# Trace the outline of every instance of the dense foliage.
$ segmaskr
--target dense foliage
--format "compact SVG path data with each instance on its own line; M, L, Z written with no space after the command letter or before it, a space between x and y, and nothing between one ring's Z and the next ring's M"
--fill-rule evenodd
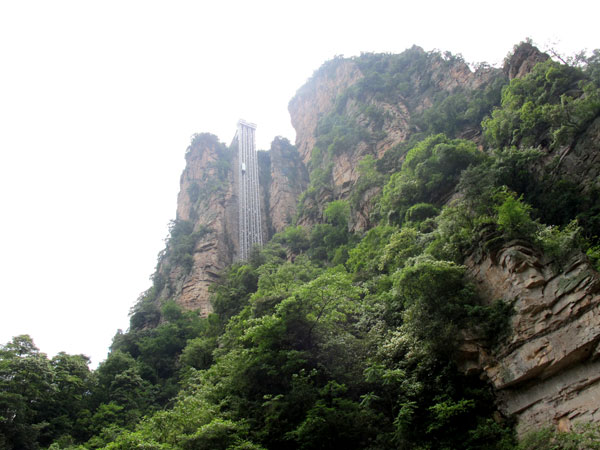
M452 139L460 137L472 137L480 134L480 121L500 103L501 89L508 82L501 71L492 70L483 63L477 70L477 89L471 86L451 87L440 81L441 73L469 71L467 66L460 56L435 51L429 52L415 46L398 55L366 53L352 59L364 76L339 95L331 112L319 119L315 135L316 139L309 164L310 174L310 184L299 200L299 216L318 221L322 220L322 207L324 202L336 199L337 195L332 176L334 158L342 153L351 154L360 147L374 153L377 143L386 138L389 126L393 121L393 110L406 111L410 114L406 140L390 150L377 162L368 152L359 168L361 178L353 188L350 199L354 211L359 209L366 193L372 188L382 186L386 176L400 170L404 155L424 138L441 133ZM334 69L341 59L336 59L323 67L326 72Z
M93 420L90 413L91 406L89 394L93 384L93 376L88 367L89 360L86 356L60 353L51 359L39 351L29 336L22 335L13 338L9 343L0 347L0 448L9 449L35 449L40 446L47 446L57 439L67 444L89 437L86 430Z
M173 301L157 301L170 288L158 269L152 284L132 309L129 331L116 334L109 356L93 373L88 370L86 357L60 354L50 360L24 335L0 347L0 447L10 449L331 449L490 449L595 447L599 433L595 427L564 434L541 430L517 444L511 419L498 413L490 387L477 376L459 371L461 342L468 336L492 351L510 331L511 304L480 298L465 276L464 257L475 252L486 252L517 238L553 257L560 267L573 254L587 251L593 257L600 256L594 232L600 220L600 208L591 189L582 193L579 185L546 174L542 160L560 145L572 145L599 114L598 52L581 69L550 61L538 65L529 76L507 82L502 76L492 77L477 90L438 93L425 68L432 62L450 67L463 61L450 55L427 54L415 47L401 55L363 55L356 60L366 77L339 98L334 112L320 121L310 164L311 185L300 201L300 217L313 220L313 227L289 226L247 260L231 265L211 288L214 313L203 319L196 312L182 311ZM358 170L361 175L347 199L335 198L331 183L332 157L379 138L386 114L372 102L403 101L412 108L428 95L432 106L415 116L413 136L377 161L371 155L363 159ZM158 264L190 270L194 245L212 232L184 221L173 222L165 251ZM374 202L370 228L361 235L350 231L352 216L368 191L380 190ZM483 125L486 148L463 138L488 113ZM360 125L345 107L353 102L370 125ZM193 204L216 192L196 192L192 186L188 194ZM215 141L211 135L195 135L195 140Z
M486 119L483 123L486 138L490 145L499 148L507 146L549 146L553 147L566 144L587 128L600 112L600 92L597 84L581 69L559 63L549 59L545 62L537 64L528 76L514 79L502 93L502 108L496 109L490 118Z

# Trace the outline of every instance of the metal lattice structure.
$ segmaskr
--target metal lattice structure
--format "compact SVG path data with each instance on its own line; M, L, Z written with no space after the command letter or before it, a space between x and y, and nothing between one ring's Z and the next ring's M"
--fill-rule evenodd
M238 147L237 164L238 197L239 211L239 259L246 260L252 247L257 244L262 246L261 215L260 211L258 162L255 141L255 135L256 125L240 120L237 125L237 131L233 141L237 140Z

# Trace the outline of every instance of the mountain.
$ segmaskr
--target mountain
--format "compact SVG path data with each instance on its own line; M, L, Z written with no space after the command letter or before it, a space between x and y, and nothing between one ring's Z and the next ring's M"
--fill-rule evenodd
M282 139L274 141L271 151L262 155L261 170L266 171L270 155L270 173L262 176L265 234L267 240L291 223L294 216L296 225L310 227L324 221L323 211L331 201L351 200L350 230L363 232L372 227L373 205L383 186L362 187L360 167L367 155L377 162L396 159L384 172L400 168L409 144L426 135L441 131L451 138L466 138L485 148L480 121L501 103L501 89L511 80L529 77L535 66L550 59L530 44L524 43L515 50L502 69L483 66L474 71L458 57L426 52L416 46L399 55L367 54L357 58L336 58L319 69L289 103L290 116L297 133L295 148ZM518 417L518 429L525 431L554 423L568 430L572 419L595 421L593 399L600 388L593 376L599 368L592 360L599 336L593 330L599 326L596 310L599 300L597 274L585 257L579 257L557 270L551 258L532 247L531 243L511 241L490 253L467 255L467 275L487 301L502 299L513 305L512 336L492 354L472 343L465 343L465 366L488 377L497 391L501 412ZM207 225L220 231L195 247L193 268L180 289L168 290L163 298L174 296L182 306L196 308L196 303L188 300L194 291L202 301L201 312L208 311L208 288L225 266L233 262L235 234L226 232L235 228L235 208L227 211L227 202L234 199L232 173L228 174L227 190L199 196L204 203L191 204L189 194L191 183L214 186L210 164L227 156L210 156L216 147L194 141L187 156L188 165L184 171L178 205L178 220L193 220L195 229ZM574 139L552 150L546 141L536 142L542 153L536 170L543 172L552 165L552 177L557 180L566 179L583 192L597 188L599 123L596 117ZM453 193L438 198L440 204L447 203ZM171 276L176 285L177 274Z
M92 376L77 375L89 384L77 408L83 418L75 423L35 413L20 430L54 430L35 439L54 448L152 448L321 449L461 448L476 449L548 448L592 448L600 438L596 399L600 393L598 347L600 340L600 239L597 232L600 221L600 53L558 63L528 42L516 45L501 68L468 64L459 56L413 47L400 54L364 54L351 58L336 57L319 68L288 104L297 135L295 144L277 136L268 151L257 151L262 242L245 261L239 257L239 182L236 139L229 147L209 133L196 134L187 150L176 214L149 288L132 308L130 330L116 334L109 356ZM2 347L7 380L21 354L40 365L40 357L26 339ZM8 427L4 444L27 439Z

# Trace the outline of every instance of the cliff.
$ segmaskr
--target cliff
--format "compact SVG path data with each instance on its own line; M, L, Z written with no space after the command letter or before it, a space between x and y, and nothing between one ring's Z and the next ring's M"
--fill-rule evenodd
M337 97L364 76L353 61L339 58L323 65L304 86L299 89L296 95L289 103L290 116L291 122L296 131L296 146L304 163L308 165L315 142L315 136L319 119L333 109Z
M461 349L473 358L462 361L464 371L482 372L496 390L499 408L506 416L516 416L519 435L553 424L563 431L569 431L573 422L600 422L597 399L600 394L598 347L600 341L599 276L585 255L573 256L569 263L553 260L525 242L512 242L485 256L467 257L468 278L474 281L482 298L489 302L501 299L512 305L511 336L497 349L491 350L466 340ZM296 144L312 173L320 175L320 183L312 183L315 192L305 198L299 223L309 226L322 220L322 206L335 199L350 198L361 175L358 170L360 161L368 155L386 162L386 153L395 155L401 164L404 156L396 149L419 133L423 117L435 119L433 112L455 93L484 90L496 80L521 79L549 57L527 42L516 47L502 70L485 69L473 72L462 61L425 53L417 47L406 52L410 57L403 68L409 75L404 80L409 89L390 89L382 78L383 70L373 73L372 66L365 64L365 56L349 60L338 59L321 68L288 105L292 121L297 130ZM539 148L542 156L531 169L537 181L552 187L568 181L576 195L589 195L598 190L600 119L592 117L571 139L556 147L543 140ZM376 198L380 188L373 186L362 194L353 212L353 230L368 229L371 199ZM479 127L468 123L455 131L455 136L482 142ZM348 122L354 130L361 130L357 137L345 141Z
M323 65L289 103L289 113L297 134L295 147L283 138L275 138L268 152L259 152L261 207L265 242L294 222L307 229L324 222L323 211L332 200L348 200L351 207L349 232L365 232L373 226L374 203L390 175L400 170L410 148L427 136L438 133L474 141L481 153L486 150L480 121L501 106L500 93L510 80L519 80L549 58L528 43L520 45L500 70L483 66L473 71L460 57L430 52L414 47L399 55L363 55L351 59L337 58ZM575 254L567 264L542 253L527 241L511 241L492 251L466 256L467 278L475 284L480 295L489 305L499 298L512 305L511 335L492 350L475 337L462 342L460 364L466 373L478 373L495 388L499 409L506 415L517 417L519 434L551 424L567 431L574 422L599 422L600 416L595 400L600 394L598 347L600 340L600 278L584 254ZM233 262L237 251L237 202L234 176L235 154L211 135L197 135L188 150L178 199L177 222L190 224L185 234L188 254L180 256L182 238L171 237L157 270L161 300L172 298L184 308L199 310L204 317L212 311L208 287L218 279L220 272ZM539 143L540 158L523 168L532 180L553 187L568 178L576 195L592 195L598 190L600 118L593 117L567 141L551 146L548 129ZM435 206L441 208L462 197L464 193L454 190Z
M598 347L600 340L600 276L586 255L576 251L560 256L544 253L529 242L513 241L487 253L472 255L466 259L469 279L474 281L482 297L488 301L502 299L514 307L510 337L491 352L480 347L472 353L479 361L470 361L496 389L499 408L507 415L516 417L519 436L550 425L561 431L570 431L575 423L599 423L600 415L597 399L600 394ZM587 115L568 138L553 145L544 139L538 149L542 155L532 169L534 179L553 190L553 208L558 209L590 196L596 198L600 168L600 119L595 112ZM524 77L531 72L537 63L547 61L549 57L529 44L521 44L506 62L505 73L512 79ZM588 217L594 214L598 204L595 200L581 207L577 217L580 225L587 226ZM569 203L560 203L560 194L573 196Z
M212 312L209 286L219 279L220 272L235 261L238 250L238 202L234 171L236 160L236 149L225 146L213 135L203 133L195 136L186 153L186 166L181 176L176 219L165 249L160 259L155 277L159 288L158 302L172 299L183 308L189 310L199 310L203 317ZM268 241L274 233L281 231L290 224L296 213L297 199L308 184L308 176L297 151L286 138L275 138L269 151L258 151L263 240Z
M298 223L308 226L321 220L324 205L333 200L348 199L360 176L359 164L367 155L381 161L387 153L398 153L399 147L424 131L424 115L457 96L468 97L472 92L488 90L493 83L504 78L501 70L485 67L472 71L462 59L447 54L429 53L416 46L399 55L367 54L352 59L337 58L321 67L289 103L290 118L296 130L296 146L309 170L314 173L311 194L302 199L306 207L302 208ZM372 200L380 191L376 188L368 190L355 208L352 230L364 230L368 228ZM454 131L455 136L468 135L475 139L479 133L479 120L468 122ZM394 162L387 170L397 169L403 160L401 154Z
M178 195L176 223L190 223L188 237L192 237L186 252L184 264L177 260L176 252L180 250L181 244L177 238L168 241L164 259L158 265L157 272L164 281L164 286L160 293L160 300L173 299L185 309L200 310L203 316L213 311L209 299L208 287L217 279L220 272L228 265L232 263L237 250L237 200L234 181L233 162L234 153L218 140L214 135L200 134L195 136L185 155L186 165L180 180L180 191Z
M265 179L265 210L268 214L269 238L275 233L283 231L291 223L297 212L298 199L303 191L307 188L309 179L307 170L301 159L301 156L295 147L285 138L275 138L268 152L262 152L269 160L269 175Z
M512 336L490 355L482 351L478 364L497 391L500 408L506 415L517 415L519 434L553 424L564 430L569 430L572 422L596 422L600 420L597 401L600 390L598 347L600 340L600 278L584 255L574 255L564 268L523 242L513 242L481 258L469 257L466 262L470 278L475 281L482 297L491 300L501 298L513 306L514 312L511 323Z

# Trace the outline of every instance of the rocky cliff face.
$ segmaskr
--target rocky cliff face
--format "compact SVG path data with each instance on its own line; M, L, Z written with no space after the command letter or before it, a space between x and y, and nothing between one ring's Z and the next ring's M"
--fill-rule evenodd
M354 61L338 58L323 65L304 86L300 88L289 104L290 115L292 124L296 131L296 146L303 162L308 163L315 144L315 138L318 122L320 118L331 111L334 106L336 98L349 87L356 83L363 75Z
M539 165L539 172L551 167L550 176L555 179L567 179L576 185L583 195L600 188L600 151L600 118L596 117L583 132L568 142L555 149L547 148L547 145L540 148L545 154ZM536 64L548 60L549 56L528 43L522 43L515 48L513 53L505 62L504 71L510 79L522 77L530 73Z
M534 249L529 243L514 241L486 255L471 256L466 262L470 279L474 281L483 298L489 300L502 299L513 306L511 337L491 353L470 342L464 343L473 359L462 368L481 370L497 391L498 404L503 413L517 417L517 430L520 435L552 425L563 431L569 431L574 423L600 422L600 362L599 358L600 330L600 278L584 254L572 255L570 261L559 266L558 262ZM567 178L584 194L598 188L597 176L600 172L600 160L597 155L600 138L600 119L596 119L584 132L573 141L554 151L546 148L541 149L545 154L539 164L540 172L550 169L550 176L558 179ZM503 69L510 79L526 76L537 63L547 60L547 56L528 43L517 46Z
M486 300L502 299L514 306L511 337L497 350L490 352L473 340L463 344L464 369L483 373L497 391L500 409L508 415L517 415L519 434L553 423L566 431L574 421L600 422L600 278L583 255L575 255L567 267L561 267L526 243L514 241L493 252L468 258L466 262L469 276ZM350 197L359 177L358 163L368 155L379 161L420 130L413 119L433 106L437 100L458 91L474 90L486 85L501 70L489 69L472 72L464 62L427 54L416 47L412 51L418 64L393 95L381 95L381 83L376 76L362 68L360 59L336 59L324 65L290 102L289 107L292 123L297 131L296 148L284 139L275 139L269 152L259 152L263 228L266 240L289 225L297 212L297 200L309 185L308 168L327 182L312 183L304 200L304 210L317 213L301 215L299 225L311 225L319 220L319 209L332 200ZM218 277L219 272L232 262L237 251L237 198L234 178L235 154L213 137L202 135L190 145L178 197L177 220L192 223L192 250L186 264L177 264L172 249L168 248L158 270L165 280L160 299L173 298L186 309L198 309L206 316L211 310L208 288ZM600 161L600 118L596 120L574 143L549 154L543 164L552 167L558 178L570 175L584 193L599 187ZM521 45L507 62L503 71L508 78L522 77L547 56L528 45ZM369 228L370 201L379 193L379 186L370 186L362 192L352 217L354 231ZM322 137L345 124L358 131L356 138L344 141L344 131L328 140ZM321 149L321 159L312 158L314 149L324 142L329 146ZM467 136L470 130L459 130L461 138ZM340 116L349 122L335 122Z
M520 78L530 73L537 63L546 61L549 57L548 55L539 51L536 47L529 43L521 43L520 45L516 46L512 54L505 62L504 68L503 70L510 80L514 78Z
M208 287L218 278L219 272L232 262L237 250L237 197L234 184L233 163L233 152L219 142L215 136L204 134L195 137L186 154L186 166L181 176L177 207L177 222L186 222L190 224L191 235L185 237L189 239L186 257L183 264L175 255L179 242L171 240L166 249L166 257L159 266L158 270L167 281L160 295L160 299L173 299L185 309L199 310L203 316L212 312L209 297ZM198 238L194 238L194 233L199 234Z
M186 154L186 166L181 176L175 227L183 224L186 232L170 239L157 270L162 285L158 300L174 299L184 309L199 310L204 317L211 312L209 286L217 280L221 271L233 262L238 252L238 217L237 188L234 175L236 164L236 149L228 148L213 135L201 134L195 137ZM275 233L289 225L296 212L297 199L307 185L308 175L297 151L286 139L276 138L269 152L259 152L261 209L263 220L262 226L265 242Z
M600 365L598 347L600 340L600 279L584 255L575 255L567 267L559 268L556 263L533 249L526 243L512 242L495 252L480 258L472 257L466 261L470 278L474 280L484 299L502 299L512 304L515 312L512 318L512 336L491 356L481 351L479 363L487 377L498 391L499 406L504 413L517 416L519 434L553 424L564 430L568 430L572 422L596 422L600 420Z
M292 223L292 219L296 216L298 199L308 185L308 172L295 147L291 145L287 139L281 138L275 138L268 153L270 160L270 169L266 195L265 208L268 212L269 222L271 229L270 237L275 233L279 232Z
M351 59L335 59L325 64L288 104L292 123L296 131L296 145L304 162L311 170L320 169L330 173L330 185L308 200L311 209L322 209L325 203L334 200L348 198L359 177L359 163L366 155L371 155L377 160L382 158L389 150L406 141L413 134L419 131L412 119L434 105L436 101L460 90L468 91L480 88L500 73L499 69L484 69L474 72L460 59L445 59L437 53L427 53L419 47L412 47L396 60L386 55L369 55ZM359 220L354 220L353 229L363 231L368 224L369 200L379 192L373 191L365 199L360 210L355 212ZM357 130L357 135L349 139L342 131L335 137L325 136L344 126ZM305 216L300 218L300 224L309 225L315 222L315 217ZM320 161L311 160L313 149L320 146ZM395 79L395 66L406 77L400 82ZM378 64L385 68L373 74L371 67ZM373 65L368 58L381 59Z
M556 162L551 174L558 179L562 178L567 179L577 185L582 194L588 194L592 191L600 189L600 118L596 118L580 137L575 141L558 149L558 152L548 152L544 159L545 166L549 166L554 162Z

